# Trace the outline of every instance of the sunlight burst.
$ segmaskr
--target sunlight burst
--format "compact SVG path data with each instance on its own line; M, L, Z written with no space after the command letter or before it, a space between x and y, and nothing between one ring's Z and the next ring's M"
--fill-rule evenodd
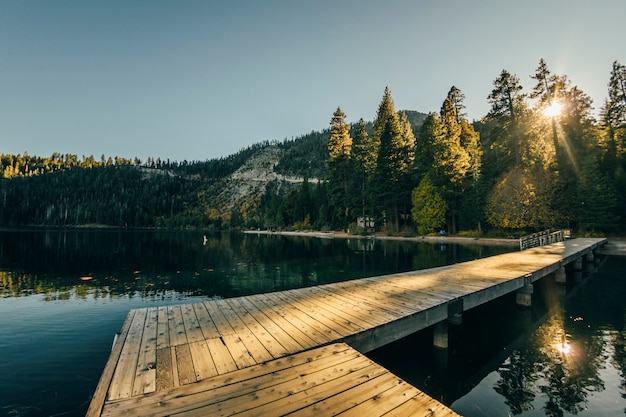
M570 344L566 342L565 342L557 345L557 349L560 353L564 355L568 355L570 353L572 348Z
M559 102L555 101L543 110L543 114L548 117L555 117L560 115L562 111L562 106Z

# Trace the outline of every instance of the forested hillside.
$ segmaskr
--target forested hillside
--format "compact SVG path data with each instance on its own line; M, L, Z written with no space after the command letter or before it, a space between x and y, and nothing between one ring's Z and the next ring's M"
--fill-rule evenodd
M227 157L206 161L172 161L149 157L146 161L103 156L98 158L56 153L48 157L0 154L0 226L59 226L162 227L231 227L231 216L237 227L245 226L244 220L240 218L242 211L252 218L260 217L245 211L255 206L265 193L268 183L279 183L283 186L270 185L270 189L291 190L306 179L316 182L329 176L327 167L329 130L315 131L292 140L265 142L255 144ZM263 227L262 222L250 220L256 227ZM412 112L416 121L421 120L417 112Z
M431 234L443 229L450 233L519 233L548 228L569 227L583 233L626 231L623 209L626 197L626 67L616 61L607 77L608 96L595 117L591 99L564 75L553 74L542 59L532 79L537 83L531 91L524 91L517 76L504 69L493 82L493 90L485 94L491 108L482 120L469 122L465 117L463 93L453 85L437 112L396 111L389 89L385 90L374 120L348 124L341 108L329 109L330 128L289 140L258 143L225 158L206 161L173 161L151 158L147 160L55 154L47 157L0 154L0 226L78 226L208 228L339 229L362 233L375 229L392 233Z

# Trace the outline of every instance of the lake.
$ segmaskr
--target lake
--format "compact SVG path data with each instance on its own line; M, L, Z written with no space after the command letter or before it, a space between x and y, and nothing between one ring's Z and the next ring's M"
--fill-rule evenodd
M28 230L0 232L0 415L19 416L84 415L110 351L113 338L130 309L260 293L444 265L512 251L516 246L482 246L371 239L334 239L234 233L205 234L198 232L96 230ZM427 330L371 353L372 357L419 388L440 399L464 416L505 415L568 415L573 412L588 416L613 415L624 412L622 365L624 361L624 286L621 281L625 258L610 257L592 274L581 274L578 284L560 288L546 283L537 288L532 311L519 312L509 297L465 313L462 326L451 327L449 353L438 352L429 347L433 337ZM563 329L574 349L568 358L545 350L539 340L556 328ZM573 365L580 362L585 365L581 371Z

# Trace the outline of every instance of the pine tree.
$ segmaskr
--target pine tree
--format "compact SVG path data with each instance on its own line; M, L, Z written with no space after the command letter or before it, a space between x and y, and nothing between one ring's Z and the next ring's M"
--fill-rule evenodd
M618 62L614 61L608 85L608 97L602 109L601 123L607 131L609 152L613 153L616 155L626 153L626 67Z
M462 119L466 119L467 115L464 111L465 107L464 103L465 95L456 86L452 86L447 96L450 100L452 104L455 111L455 116L458 123L460 123Z
M352 144L351 156L355 161L356 166L367 174L371 174L373 172L376 165L377 151L378 147L374 143L373 136L368 135L365 124L362 118L361 118L355 127L354 136Z
M487 98L492 107L486 116L488 119L501 120L501 119L514 121L523 107L524 103L525 95L521 92L523 88L521 85L518 77L509 73L506 69L503 69L500 75L496 79L493 84L494 88Z
M352 175L352 169L350 156L352 145L352 140L349 134L350 126L345 122L346 116L339 106L334 113L330 123L330 136L328 147L329 155L328 164L330 172L329 185L330 198L335 210L334 216L338 226L342 228L349 224L350 192L349 186Z
M388 88L387 87L378 109L377 118L374 124L374 136L378 143L378 156L373 178L374 190L379 210L389 218L394 230L399 230L401 215L407 213L410 206L410 196L411 190L409 169L413 162L415 147L415 139L409 122L405 114L400 118L396 111ZM376 136L378 131L380 131L380 136ZM381 119L386 115L386 120Z
M349 133L350 127L346 120L346 115L339 106L334 113L330 123L330 137L328 146L329 154L329 158L330 162L344 158L348 158L350 154L352 145L352 140Z
M441 227L445 224L446 218L446 214L448 210L447 204L438 188L434 186L428 175L426 175L412 193L412 217L417 225L417 230L420 235L425 235L433 233L436 229Z
M373 137L379 140L383 130L389 118L396 114L395 106L388 87L385 87L383 97L378 107L375 119L373 125Z
M525 94L522 93L522 87L517 76L511 74L506 70L503 69L500 75L494 82L494 88L488 96L488 100L492 106L485 118L496 123L497 129L493 129L492 140L495 142L493 147L501 154L500 158L512 156L517 166L521 165L522 161L522 151L525 146L523 142L524 135L521 132L519 120L525 108Z
M387 218L391 220L394 230L398 230L399 222L399 207L398 194L400 181L402 174L403 163L399 153L399 147L401 142L402 134L397 114L393 113L388 119L381 132L379 149L376 168L374 175L374 190L379 210L384 213Z
M617 226L619 219L619 200L615 189L606 174L602 172L597 160L593 155L587 155L583 161L578 189L578 203L575 212L580 231L612 230Z
M359 190L355 195L353 206L360 207L360 211L361 215L364 219L368 217L367 208L370 204L370 200L367 193L369 176L373 174L377 156L373 151L372 137L368 135L365 124L361 117L355 128L354 136L351 155L353 162L353 166L356 174L353 179L355 185L352 189Z

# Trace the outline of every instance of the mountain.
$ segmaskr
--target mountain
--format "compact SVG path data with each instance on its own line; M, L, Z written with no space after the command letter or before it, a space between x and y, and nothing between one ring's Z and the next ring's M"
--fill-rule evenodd
M287 186L302 183L306 178L310 183L315 183L327 177L329 173L326 162L328 158L328 143L330 136L330 128L322 131L314 131L291 140L286 140L282 143L276 142L267 145L256 151L233 172L216 183L208 195L214 196L213 208L221 212L230 212L236 207L264 193L267 185L271 181L277 181L283 183ZM427 114L408 110L403 110L412 126L416 136ZM366 122L366 128L369 134L373 132L372 122ZM351 124L351 135L354 135L355 124Z

